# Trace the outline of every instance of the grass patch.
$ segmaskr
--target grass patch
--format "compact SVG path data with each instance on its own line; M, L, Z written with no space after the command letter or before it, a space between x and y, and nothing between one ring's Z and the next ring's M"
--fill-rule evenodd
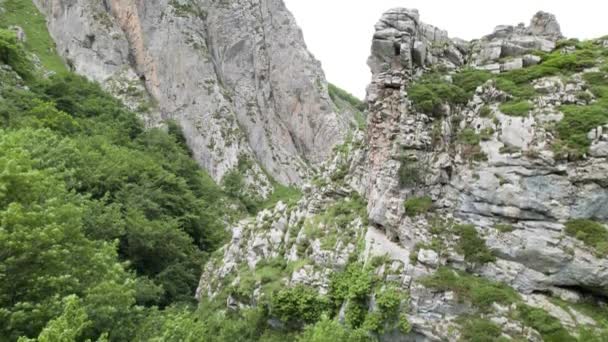
M328 83L328 92L330 97L334 103L340 100L342 100L348 103L353 107L362 112L366 110L366 104L358 98L346 91L331 83Z
M442 107L446 104L457 106L460 105L466 105L470 97L465 90L458 86L448 82L436 74L431 74L422 77L419 81L412 85L408 91L409 98L413 103L415 109L421 112L431 115L441 115L443 111Z
M595 249L597 255L603 257L608 255L608 230L601 224L592 220L580 219L567 221L565 231L567 235L571 236L581 241L586 245Z
M478 317L470 319L466 319L462 327L461 334L461 341L472 342L487 342L498 341L502 334L502 330L498 325L494 323L489 320Z
M459 87L466 92L470 98L474 93L477 88L482 85L489 80L493 78L493 76L490 72L482 70L473 69L469 68L461 71L453 75L452 77L454 85Z
M460 237L457 247L460 253L464 254L466 262L480 263L482 264L495 261L495 257L487 247L484 239L480 237L476 229L473 225L459 225L454 227L455 234Z
M425 214L431 211L433 207L433 202L431 198L427 196L417 197L411 198L405 201L404 204L405 211L408 216L412 217L420 215Z
M547 342L556 342L577 341L562 325L558 319L548 314L545 310L539 308L535 308L519 303L517 313L518 319L522 321L526 325L533 328L541 334L544 341Z
M61 59L57 54L55 44L47 30L45 17L40 13L32 1L26 0L4 0L1 4L4 9L0 14L0 22L3 27L7 27L13 25L17 25L23 28L27 38L24 45L28 51L37 55L45 69L59 73L67 72L65 65Z
M519 294L513 289L503 284L450 269L446 267L441 267L432 275L422 280L422 284L427 287L443 292L452 291L458 296L459 300L463 300L470 301L472 305L483 311L489 311L493 303L498 303L504 305L509 305L520 300Z
M297 188L292 186L286 186L281 184L277 182L273 182L273 186L274 190L270 196L268 197L263 206L265 208L272 208L280 201L284 202L289 206L294 205L301 199L302 195L301 191Z
M513 116L522 117L528 116L529 112L535 107L528 101L510 101L500 105L500 111L507 115Z
M512 225L508 224L497 224L493 226L495 227L494 228L503 233L508 233L514 231L515 229Z

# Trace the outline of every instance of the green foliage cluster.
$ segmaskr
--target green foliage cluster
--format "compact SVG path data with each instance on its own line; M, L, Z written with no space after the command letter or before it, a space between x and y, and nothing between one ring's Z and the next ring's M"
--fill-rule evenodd
M534 329L540 333L544 341L578 341L562 325L558 319L550 315L543 309L530 307L523 302L517 291L501 283L494 282L478 277L444 267L431 276L423 280L423 285L441 291L454 291L460 299L469 301L475 307L483 313L491 311L493 302L503 305L517 304L513 314L513 318ZM495 341L501 335L500 328L481 318L468 319L464 324L462 330L464 341ZM595 341L601 334L588 331L589 341Z
M470 301L472 305L483 311L490 310L493 303L498 303L504 305L508 305L518 302L520 298L517 292L513 289L503 284L491 281L462 272L456 271L445 267L441 267L430 277L423 279L422 283L427 287L435 289L439 291L451 291L455 292L459 299Z
M316 324L308 326L301 335L297 339L298 342L358 342L371 341L371 339L363 330L351 330L347 329L341 324L335 320L331 320L324 316L323 319Z
M561 142L554 146L559 155L567 155L571 158L577 158L586 153L590 144L587 134L590 130L597 127L608 123L608 70L585 74L584 77L592 92L597 97L597 101L584 106L570 105L560 107L565 116L557 125L556 129Z
M428 213L433 209L433 203L432 199L428 196L424 196L420 197L415 197L407 199L404 203L405 212L408 216L412 217Z
M564 53L558 49L550 53L546 53L542 55L542 59L540 64L522 69L514 70L503 73L498 76L497 85L500 89L514 96L516 100L522 100L531 98L536 94L530 84L533 80L548 76L567 75L582 71L587 68L592 67L597 63L597 59L601 54L601 48L599 44L595 43L585 43L583 44L577 44L575 52L569 53Z
M103 92L99 86L81 77L66 73L46 79L39 76L27 58L22 45L11 39L11 33L0 31L1 62L32 76L24 79L28 88L21 88L14 82L0 83L0 300L0 320L8 323L0 325L0 340L15 340L21 336L46 340L58 329L72 331L77 340L97 339L106 333L109 341L133 340L137 326L152 306L164 307L176 303L191 303L201 266L208 254L219 246L225 238L224 221L230 201L220 188L192 160L177 126L169 123L168 133L160 129L145 130L137 115L124 108L119 102Z
M498 325L487 319L476 317L475 318L467 319L463 325L461 331L461 341L472 342L487 342L502 341L500 338L502 334L502 330ZM509 341L508 339L504 341Z
M508 115L513 116L523 117L528 116L529 112L535 107L528 101L524 100L525 101L512 101L501 104L499 108L501 112Z
M306 324L314 323L320 320L322 315L328 311L329 307L329 303L327 299L319 295L317 290L300 285L293 288L285 289L272 296L271 305L271 314L276 317L289 326L299 326Z
M345 318L348 327L355 331L359 330L366 332L380 333L397 330L407 333L411 329L403 306L407 299L406 293L391 285L376 291L376 308L373 312L368 309L370 297L378 283L376 278L373 274L374 267L372 264L365 266L356 263L349 265L345 271L332 276L330 284L329 298L335 311L344 303L346 303Z
M489 140L494 131L486 130L482 131L482 134L478 134L473 128L466 128L458 133L458 141L462 146L462 153L465 158L469 158L473 160L480 161L487 160L487 156L482 150L480 144L481 140Z
M464 128L458 135L458 141L463 144L473 146L479 145L481 141L481 138L479 134L477 134L475 130L471 128Z
M327 250L333 248L340 237L345 236L354 237L354 231L348 227L352 222L359 218L365 226L368 224L367 205L363 198L355 193L350 198L346 198L338 201L333 205L328 208L325 212L307 220L304 225L304 232L309 239L313 239L320 238L322 243L321 248Z
M545 310L538 308L533 308L524 304L519 304L517 311L517 318L523 322L526 325L533 328L540 333L544 341L549 342L577 341L577 339L570 334L562 325L558 319L548 314Z
M61 59L56 53L56 49L55 44L47 30L46 23L46 18L38 10L32 1L14 0L2 0L1 5L4 10L0 12L0 29L6 28L13 25L17 25L23 29L26 35L26 39L25 46L28 51L35 54L39 58L42 65L45 69L58 73L62 73L67 70ZM18 73L25 72L34 73L33 68L28 70L19 68L15 69ZM13 61L7 64L12 65Z
M575 219L567 222L565 232L569 235L581 241L586 245L594 248L598 256L602 257L608 255L608 231L605 226L595 221L584 219Z
M427 114L436 116L441 115L443 111L442 107L447 104L457 106L466 105L469 99L467 92L460 87L446 80L437 74L429 74L424 76L408 89L408 94L409 98L413 103L415 109L419 111Z
M474 94L475 90L493 77L493 76L490 72L486 71L469 68L458 72L452 75L453 83L465 91L469 98Z
M497 259L487 247L484 239L480 237L474 225L458 225L454 227L455 234L460 237L457 246L458 251L464 254L465 260L469 262L482 264L495 261Z
M302 196L301 192L295 187L283 185L275 181L268 175L267 176L271 181L273 191L266 199L253 195L245 183L245 174L253 168L254 161L250 160L246 155L241 155L238 160L237 167L226 174L222 180L222 185L227 195L243 204L249 214L255 214L261 210L274 207L280 200L288 205L294 205Z
M33 73L29 59L24 49L20 48L20 45L14 32L0 29L0 63L8 65L21 77L27 80L31 80L33 76Z

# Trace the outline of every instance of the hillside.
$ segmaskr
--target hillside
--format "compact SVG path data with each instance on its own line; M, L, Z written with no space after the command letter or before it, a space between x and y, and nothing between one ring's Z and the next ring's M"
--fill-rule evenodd
M584 41L564 37L555 16L539 11L528 25L499 25L492 33L471 42L450 38L447 32L420 21L418 10L394 8L382 15L371 38L371 79L365 103L326 81L318 64L306 49L295 22L280 0L244 1L46 1L0 0L0 341L289 341L312 342L369 341L608 341L608 37Z

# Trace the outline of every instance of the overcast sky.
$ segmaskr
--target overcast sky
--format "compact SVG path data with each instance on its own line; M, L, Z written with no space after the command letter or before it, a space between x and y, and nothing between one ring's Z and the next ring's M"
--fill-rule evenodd
M365 89L371 78L366 62L370 48L374 25L386 10L397 7L417 8L420 12L421 20L448 31L449 37L458 37L469 40L491 33L495 26L501 24L515 24L522 22L528 24L532 16L540 9L555 14L561 25L563 34L568 37L587 38L595 38L608 34L608 0L476 0L289 0L285 0L287 7L291 10L304 33L305 40L310 51L321 61L328 80L362 98L365 94Z

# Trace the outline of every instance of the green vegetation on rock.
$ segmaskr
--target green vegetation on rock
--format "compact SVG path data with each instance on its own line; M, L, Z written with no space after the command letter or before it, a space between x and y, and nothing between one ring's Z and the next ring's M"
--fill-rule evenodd
M22 44L11 38L13 33L0 29L0 62L14 68L25 79L0 83L0 219L0 320L7 323L0 326L0 340L17 340L20 336L50 340L60 328L77 340L94 339L104 336L111 341L134 340L140 320L158 307L192 304L201 266L207 258L225 239L224 223L233 202L191 158L178 128L170 124L168 132L158 129L145 130L137 116L85 78L65 72L45 79L24 56L28 53Z
M26 39L25 46L28 51L35 54L40 60L43 67L50 71L61 73L67 71L63 62L56 52L55 44L47 30L46 25L46 19L38 10L32 1L26 0L3 0L1 4L4 10L0 12L0 28L6 28L13 25L17 25L23 29L26 35Z
M487 247L484 239L480 237L474 225L459 225L454 227L455 234L460 237L456 248L465 256L465 260L469 262L478 263L482 264L495 261L495 257Z
M405 212L408 216L412 217L420 215L425 214L431 211L433 207L433 202L431 198L427 196L417 197L407 199L404 203Z
M442 266L436 273L422 281L424 286L440 291L454 291L461 301L468 301L474 306L478 308L482 311L486 311L490 310L493 303L498 303L504 305L508 305L517 302L520 298L518 293L513 289L503 284L491 281L462 272L456 271Z
M569 235L581 241L586 245L592 247L598 255L602 257L608 255L608 229L603 225L595 221L583 219L575 219L567 222L565 232Z
M534 108L530 102L526 101L521 101L519 102L507 102L500 105L500 111L507 115L514 116L519 116L521 117L528 116L529 112Z
M424 76L408 89L408 95L414 106L417 110L430 115L438 116L443 113L443 105L465 105L469 99L467 92L458 86L435 74L429 74Z

